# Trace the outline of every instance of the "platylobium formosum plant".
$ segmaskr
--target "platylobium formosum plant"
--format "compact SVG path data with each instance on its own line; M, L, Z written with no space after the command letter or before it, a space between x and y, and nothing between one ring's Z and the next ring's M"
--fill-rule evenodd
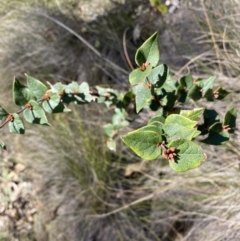
M90 90L88 82L64 84L60 83L44 85L41 81L27 75L27 85L23 84L15 78L13 84L13 99L15 104L21 107L16 113L10 113L2 107L0 107L0 118L2 121L1 128L7 125L11 133L25 134L25 129L22 117L26 121L33 124L49 125L45 112L50 113L58 113L71 111L66 105L72 102L79 105L91 103L92 102L103 103L109 108L115 109L111 123L104 125L104 130L108 138L107 143L108 148L112 150L116 150L116 145L115 140L120 130L128 125L131 106L133 102L136 113L138 113L144 108L149 109L156 112L155 116L151 118L145 126L121 136L122 141L136 153L140 157L145 160L154 160L161 157L169 160L169 164L172 169L179 172L186 171L198 167L206 159L206 155L199 144L201 142L213 145L221 145L225 143L229 140L230 134L234 132L236 125L237 110L233 107L226 112L223 120L220 120L218 113L214 110L201 108L188 108L187 103L195 103L203 97L208 101L215 101L224 99L229 93L221 87L214 89L215 75L205 79L195 79L189 74L177 80L172 79L167 65L163 64L159 64L160 56L158 44L158 36L155 32L136 52L135 61L138 67L131 72L129 76L129 81L132 86L130 90L124 93L108 88L96 87ZM1 147L5 149L6 147L4 143L0 142Z

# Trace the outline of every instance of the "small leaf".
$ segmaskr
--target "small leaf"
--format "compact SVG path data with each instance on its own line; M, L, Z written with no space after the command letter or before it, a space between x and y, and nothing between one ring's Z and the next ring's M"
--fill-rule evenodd
M136 69L131 72L129 76L129 81L131 85L134 85L139 83L145 80L147 76L148 76L152 69L152 66L149 64L145 70L143 71L139 69Z
M73 81L72 82L68 84L65 88L65 92L68 94L78 94L79 92L79 86L77 82Z
M197 101L201 99L202 97L201 87L200 87L197 85L193 85L189 91L188 90L187 97L193 99L195 101Z
M167 91L168 92L172 92L176 91L178 86L178 82L177 81L172 79L168 79L170 77L168 77L166 81L164 82L163 86L160 87L162 88L157 88L156 93L159 95L165 95Z
M227 132L231 133L235 133L234 132L236 128L236 124L237 112L236 108L232 107L234 108L232 108L226 112L225 116L224 117L223 125L226 126L227 126L228 124L229 128L232 128Z
M201 80L197 82L198 85L201 89L203 98L204 96L205 98L209 90L212 90L213 88L216 77L217 76L212 76L208 78L207 79Z
M2 150L7 150L7 148L5 144L1 141L0 142L0 148L4 149Z
M184 139L191 140L199 133L195 127L197 123L197 121L193 121L183 116L176 114L172 114L167 117L163 126L164 133L168 136L167 137L168 141L174 139L180 138Z
M50 93L50 100L47 100L43 101L42 105L45 111L49 113L55 113L70 112L71 110L66 107L61 101L61 99L59 95L55 93Z
M123 109L121 109L115 108L115 113L112 117L112 122L114 126L119 126L123 127L128 125L129 123L130 122L126 121L126 118L127 114L125 110Z
M180 113L181 116L184 116L191 120L195 121L199 121L200 118L204 111L204 109L202 108L195 108L197 109L189 110L181 110Z
M141 67L142 65L146 63L150 64L154 67L158 64L160 57L159 49L158 44L158 36L157 32L147 39L137 51L135 57L135 61L137 64L137 65Z
M32 107L33 108L24 110L23 114L25 119L30 123L37 124L45 125L49 125L49 124L46 117L44 110L39 105L36 101L30 101L29 103Z
M116 151L116 144L115 140L114 140L110 138L109 138L107 142L107 146L109 150L114 151Z
M19 106L23 106L32 99L34 99L34 97L30 90L25 86L22 84L15 78L13 84L13 99L15 104Z
M189 74L187 75L182 77L179 82L180 82L180 86L188 91L192 88L193 84L193 78L191 74Z
M11 133L23 134L25 133L25 129L22 121L18 114L15 113L11 115L13 115L14 120L8 123L9 131Z
M169 160L169 164L172 169L178 172L184 172L189 170L195 168L199 167L202 163L202 162L206 160L206 155L203 151L202 148L192 141L180 139L181 140L175 140L169 143L168 148L172 147L176 148L176 155L177 153L176 161Z
M59 93L65 92L66 85L63 84L59 82L57 84L56 82L53 86L52 84L51 87L52 92L60 94Z
M40 81L32 77L25 74L27 78L28 87L32 93L36 98L38 100L40 100L47 91L48 90L47 86L46 86Z
M161 149L158 145L162 142L162 135L161 130L160 132L158 128L152 127L150 127L151 130L149 130L149 128L147 128L144 127L137 130L131 132L121 137L121 138L125 144L131 148L135 153L143 159L148 160L153 160L157 158L161 155ZM151 128L155 128L154 129L153 131ZM155 130L158 130L156 131L158 132L154 131Z
M9 114L1 105L0 107L0 120L2 120L6 118Z
M150 102L152 98L151 89L148 88L145 83L142 83L138 85L133 87L133 91L136 97L135 96L136 107L136 111L137 113L143 108Z
M149 120L148 124L150 124L157 121L158 122L162 123L162 125L165 121L165 118L161 115L157 115L153 117Z
M113 124L106 124L103 126L105 134L109 137L112 138L116 133L116 132L115 128Z
M218 122L215 123L209 127L209 129L210 131L219 133L223 130L223 126L222 123Z
M174 92L169 92L160 100L160 104L165 107L167 107L167 110L172 110L175 104L175 102L177 98L177 97Z
M162 64L158 66L153 69L152 70L148 76L148 79L151 84L153 84L155 88L160 88L165 82L167 78L168 73L168 69L167 65L163 64Z
M157 7L157 8L160 12L164 14L168 13L168 7L164 4L159 4Z
M82 82L79 86L79 91L80 97L81 97L83 101L87 102L91 102L92 100L92 96L90 95L89 86L87 82Z
M204 118L204 123L208 128L216 122L219 121L219 117L217 112L214 110L209 109L205 109L203 114Z
M212 131L210 131L208 137L205 139L200 141L206 144L213 145L222 145L229 141L229 136L230 136L229 132L225 131L218 132Z
M216 93L215 97L217 100L221 100L225 98L229 93L229 92L225 90L220 87L218 89L213 92Z

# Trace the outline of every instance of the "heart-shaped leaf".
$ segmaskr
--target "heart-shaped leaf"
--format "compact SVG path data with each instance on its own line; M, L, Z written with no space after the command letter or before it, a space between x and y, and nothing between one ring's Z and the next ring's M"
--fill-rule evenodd
M206 79L202 80L201 80L197 82L199 87L201 88L202 96L205 97L207 96L208 91L213 89L214 84L216 77L217 76L212 76Z
M14 113L13 115L12 113L13 119L13 121L10 121L8 124L10 134L11 133L24 134L25 132L24 124L23 123L21 119L18 114Z
M131 72L129 76L129 81L131 85L134 85L139 83L145 80L147 76L148 76L152 69L152 66L150 65L149 64L145 70L136 69Z
M153 117L149 120L148 124L150 124L157 121L158 122L162 123L162 125L165 121L165 118L161 115L157 115Z
M33 93L30 91L31 90L22 84L15 78L13 84L13 99L15 104L19 106L23 106L27 103L32 99L34 99L34 97Z
M49 125L49 124L46 117L45 113L41 106L35 101L30 101L29 103L31 106L31 108L24 110L23 114L25 119L30 123L37 124L45 125Z
M141 67L142 65L146 63L151 64L154 68L158 63L160 58L160 54L158 44L158 36L157 32L147 39L137 51L135 57L135 61L137 64L137 65Z
M178 139L180 140L175 140L171 142L168 144L168 148L174 147L177 150L175 151L177 155L175 159L175 161L169 160L169 164L172 169L178 172L184 172L189 170L195 168L199 167L202 163L202 162L206 160L207 156L206 155L203 151L202 148L195 143L191 141L182 139Z
M202 108L195 108L197 109L189 110L181 110L180 113L181 116L184 116L191 120L195 121L199 121L200 118L204 111L204 109Z
M149 82L155 86L153 87L159 88L164 84L167 78L168 73L168 69L167 65L163 64L161 65L160 65L156 67L149 73L148 78Z
M164 133L166 134L168 141L173 139L177 139L181 138L189 140L191 140L199 134L200 134L195 127L197 123L197 121L195 121L191 120L186 117L176 114L172 114L167 117L163 126Z
M200 141L202 142L209 145L222 145L226 143L226 142L230 140L229 139L230 135L228 131L214 132L216 131L210 131L207 138L203 140Z
M91 102L92 100L92 96L90 95L89 86L87 82L82 82L79 86L79 91L80 97L81 97L83 101L87 102Z
M42 105L45 111L49 113L55 113L70 112L71 110L66 107L61 101L61 97L56 93L50 93L50 99L48 100L43 101Z
M116 144L115 140L114 140L110 138L109 138L107 142L107 146L109 150L114 151L116 151Z
M225 90L220 87L218 89L214 91L215 95L214 96L217 100L221 100L225 98L229 93L229 92Z
M131 132L121 137L121 138L125 144L131 148L135 153L143 159L148 160L153 160L159 157L160 156L162 151L159 147L159 145L162 141L162 135L161 131L157 128L153 127L147 128L144 127L137 130Z
M152 98L151 89L148 88L145 83L142 83L138 85L133 87L133 93L135 94L136 110L137 113L143 108L150 102Z
M38 100L40 100L47 91L48 90L47 86L46 86L40 81L30 76L27 75L26 74L28 87L32 93L36 98Z
M223 125L225 126L229 126L230 129L227 131L230 133L234 133L234 132L236 128L236 124L237 112L236 108L231 108L231 109L227 111L224 117Z

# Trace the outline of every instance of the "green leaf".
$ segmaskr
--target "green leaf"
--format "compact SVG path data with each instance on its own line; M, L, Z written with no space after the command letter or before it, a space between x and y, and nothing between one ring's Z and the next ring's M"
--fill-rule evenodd
M178 86L178 82L177 81L172 79L168 79L170 77L168 77L166 81L164 82L163 86L160 87L162 88L157 88L156 93L159 95L165 95L167 91L168 92L174 92L176 91Z
M162 135L161 131L157 128L153 126L149 128L144 127L137 130L131 132L121 137L121 138L125 144L131 148L135 153L143 159L148 160L153 160L157 158L161 155L161 148L159 148L159 145L162 141Z
M81 97L83 101L87 102L91 102L92 100L92 96L90 94L89 86L87 82L82 82L79 86L79 91L80 97Z
M148 88L145 83L142 83L138 85L133 87L133 93L135 94L136 110L137 113L143 108L150 102L152 98L151 89Z
M35 101L30 101L29 103L32 107L33 108L24 110L23 115L27 122L28 121L30 123L44 125L49 125L49 124L46 117L45 113L41 106Z
M223 130L223 126L222 123L218 122L215 123L209 127L209 130L213 132L219 133Z
M206 97L210 89L211 91L213 88L216 77L217 76L212 76L206 79L202 80L201 80L197 82L198 85L201 89L203 98L204 97Z
M197 101L201 99L202 97L201 87L200 87L197 85L193 85L189 91L188 90L187 97L193 99L195 101Z
M167 137L168 141L174 139L181 138L189 140L191 140L199 134L200 134L195 127L197 123L197 121L193 121L183 116L176 114L172 114L167 117L163 126L164 133L168 136Z
M152 6L156 6L160 4L160 0L149 0Z
M134 85L139 83L145 80L147 76L148 76L152 69L152 66L150 65L148 65L146 69L143 71L139 69L136 69L131 72L129 76L129 81L131 85Z
M116 144L115 140L114 140L110 138L109 138L107 142L107 146L109 150L114 151L116 151Z
M163 124L165 122L165 118L161 115L157 115L153 117L149 120L148 124L150 124L154 122L159 122Z
M36 98L38 100L40 100L47 91L48 90L47 86L46 86L40 81L32 77L25 74L27 78L28 87L32 93Z
M216 93L215 97L217 100L221 100L225 98L229 93L229 92L225 90L220 87L218 89L213 92Z
M0 120L2 120L6 118L9 114L1 105L0 107Z
M208 128L216 122L219 121L219 117L217 112L214 110L209 109L205 109L203 114L204 118L204 123L207 127Z
M178 99L179 102L183 103L187 103L189 100L188 93L191 88L192 88L193 84L193 78L191 74L189 74L187 75L182 77L179 81L180 84L177 89L177 92L179 96Z
M171 142L168 144L168 148L175 147L177 156L176 157L176 161L169 160L169 164L172 169L178 172L184 172L189 170L195 168L199 167L206 159L207 157L200 146L193 142L188 140L181 139L179 140L175 140Z
M42 105L45 111L49 113L55 113L70 112L71 110L66 107L61 101L61 100L60 96L56 93L50 93L50 100L47 100L43 101Z
M156 133L157 134L162 133L162 123L158 122L158 123L160 124L156 124L157 122L155 122L151 123L151 124L140 128L142 132L143 131L152 131Z
M13 84L13 99L15 104L19 106L23 106L32 99L34 99L34 96L32 92L27 87L22 84L15 78Z
M7 150L7 148L5 144L1 141L0 142L0 148L5 149L3 150Z
M63 84L59 82L57 84L56 82L53 86L52 84L51 87L52 92L60 94L59 93L65 92L66 85Z
M127 114L125 110L123 109L121 109L115 108L115 113L112 117L112 122L114 126L117 126L121 127L119 126L123 127L128 125L129 123L130 122L126 121L126 118Z
M199 121L200 118L204 111L204 109L202 108L195 108L197 109L189 110L181 110L180 113L181 116L184 116L191 120L195 121Z
M78 94L79 92L79 86L77 82L73 81L72 82L68 84L65 88L65 92L68 94L72 94L70 93L74 94Z
M180 86L185 89L187 90L185 91L189 91L193 85L193 78L191 74L189 74L187 75L182 77L179 82L180 82Z
M11 133L24 134L25 132L24 124L23 123L21 119L18 114L14 113L15 114L12 114L14 119L12 119L14 120L8 123L9 131Z
M157 8L160 12L164 14L168 13L168 7L164 4L159 4L157 7Z
M200 141L206 144L213 145L222 145L229 141L229 136L230 136L229 132L225 131L218 132L212 131L210 131L208 137L205 139Z
M160 88L165 82L167 78L168 73L168 69L167 65L163 64L162 64L158 66L153 69L152 70L148 76L148 79L151 84L153 84L155 88Z
M116 134L116 130L114 125L112 124L106 124L103 126L105 134L109 137L111 138Z
M160 58L160 54L158 44L158 34L157 32L147 39L137 51L135 57L135 61L137 64L137 65L141 67L142 65L146 63L151 64L154 68L158 63Z
M234 132L236 128L236 123L237 113L237 109L233 107L234 108L232 108L226 112L225 116L224 117L223 125L226 126L228 125L231 129L227 132L231 133L235 133Z
M215 145L221 145L226 143L229 139L230 135L228 131L229 130L224 130L223 125L223 124L219 122L215 122L214 124L209 127L209 133L207 138L200 141L206 144Z
M169 92L160 100L160 104L165 107L167 107L168 110L172 110L175 104L175 102L177 97L174 92Z

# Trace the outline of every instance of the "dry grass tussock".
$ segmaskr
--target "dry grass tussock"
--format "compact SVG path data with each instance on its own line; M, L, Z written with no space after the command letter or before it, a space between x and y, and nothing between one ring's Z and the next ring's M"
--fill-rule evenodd
M68 115L57 115L50 118L52 128L36 127L21 138L3 133L10 149L8 161L16 163L20 162L27 166L21 180L33 182L33 189L30 196L36 208L29 230L20 231L12 228L10 237L1 240L79 240L83 241L104 240L154 240L159 241L182 240L201 241L227 240L231 241L240 239L239 210L239 150L238 131L228 146L218 148L203 146L207 150L208 160L199 168L186 173L174 173L163 160L143 164L119 142L118 152L114 154L106 150L104 135L100 126L108 121L110 113L103 107L92 105L88 107L71 107L74 111ZM173 53L182 54L183 62L177 61L173 64L184 64L184 68L175 74L182 74L188 69L197 70L196 75L215 73L225 87L233 91L232 95L228 97L225 105L213 104L221 111L232 105L238 106L238 85L236 81L238 77L238 30L240 25L235 16L240 6L237 1L223 1L215 6L202 5L191 9L201 27L197 32L185 27L183 32L177 30L176 20L170 20L175 16L167 16L163 19L143 1L133 1L116 5L106 1L108 10L105 14L87 18L82 15L79 6L83 1L71 0L67 1L10 1L4 0L0 10L1 17L0 30L2 34L0 41L1 105L12 106L4 101L5 97L9 101L11 80L14 75L20 77L25 72L42 80L67 82L74 80L81 82L87 80L93 86L97 84L108 85L124 89L128 86L127 75L129 68L124 57L122 47L122 34L126 28L142 30L140 35L144 38L156 30L160 30L163 60L170 61ZM129 31L127 37L130 56L133 60L134 52L141 40ZM189 31L195 44L192 50L188 40L180 37ZM176 15L179 21L187 10L183 7L184 12L179 11ZM185 53L178 51L178 44L185 47ZM194 61L187 61L195 55ZM188 26L195 26L192 21ZM179 26L185 26L183 21Z

